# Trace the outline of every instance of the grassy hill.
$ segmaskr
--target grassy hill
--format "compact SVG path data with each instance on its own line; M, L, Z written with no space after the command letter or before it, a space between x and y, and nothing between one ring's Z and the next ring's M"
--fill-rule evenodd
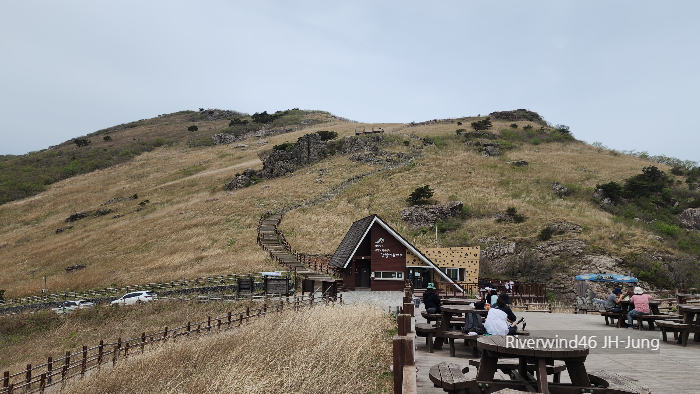
M618 257L617 270L636 271L654 279L662 270L667 283L672 285L675 262L683 259L697 269L698 235L678 229L664 232L656 223L606 211L590 198L598 185L613 181L621 184L653 164L668 174L670 167L578 142L570 134L545 127L541 121L494 121L488 135L473 134L469 123L485 120L479 117L409 124L355 124L323 112L290 110L271 120L266 129L279 128L278 134L261 137L252 136L234 144L211 146L211 134L223 131L242 136L262 127L246 114L186 111L103 130L87 136L93 142L80 148L73 142L5 161L15 163L74 155L90 152L121 152L136 143L151 147L138 155L128 153L129 160L55 182L42 193L0 205L0 287L10 297L39 293L46 276L49 291L74 290L115 285L277 269L255 242L258 218L266 211L310 199L348 178L375 170L380 166L350 160L352 155L338 153L289 175L230 192L223 187L246 168L262 169L261 157L273 146L295 142L300 136L322 130L336 131L339 141L354 134L357 127L386 129L381 145L384 151L410 155L422 150L423 155L410 165L368 176L325 203L293 210L283 218L282 228L293 247L304 253L332 253L353 221L376 212L419 247L482 245L484 249L498 242L515 242L519 251L541 247L540 232L552 223L567 222L581 226L580 233L555 234L549 243L575 238L585 243L582 255ZM405 200L412 191L428 183L435 191L432 203L465 202L466 219L442 225L436 241L433 229L415 228L401 220L400 210L408 205ZM515 277L529 274L528 263L566 277L586 268L580 257L563 254L525 262L521 253L484 269L491 274ZM511 207L526 218L522 223L498 222L495 217ZM483 156L476 141L498 143L501 156ZM697 206L698 199L682 182L673 186L687 191L683 206ZM551 189L554 180L574 191L569 197L560 197ZM88 213L86 218L68 224L65 219L78 212ZM88 267L80 271L66 274L65 267L78 264ZM508 162L526 160L530 165L519 167ZM198 131L186 131L192 124L198 124ZM22 171L10 171L10 178ZM538 279L551 280L551 274ZM679 183L684 176L673 176Z

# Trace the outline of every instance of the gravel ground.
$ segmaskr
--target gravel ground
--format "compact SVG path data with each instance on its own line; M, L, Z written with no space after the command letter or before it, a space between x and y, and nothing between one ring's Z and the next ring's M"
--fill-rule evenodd
M393 311L397 307L402 306L404 293L401 291L349 291L347 292L342 292L342 298L344 303L360 303L371 304L388 311L390 307Z

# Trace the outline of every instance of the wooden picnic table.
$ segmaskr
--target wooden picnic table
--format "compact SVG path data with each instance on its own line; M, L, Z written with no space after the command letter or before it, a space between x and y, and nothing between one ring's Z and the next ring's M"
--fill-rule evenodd
M682 304L678 306L683 316L683 324L687 324L688 326L682 333L682 343L685 347L687 344L688 337L691 332L694 333L694 341L700 341L700 305L692 305Z
M447 298L442 300L442 304L445 305L470 305L474 303L481 301L477 299L459 298Z
M660 315L659 305L660 305L662 301L657 299L649 299L649 304L651 313L655 315ZM633 307L633 303L628 300L621 300L620 303L622 312L626 317L629 312Z
M477 345L482 351L480 366L476 379L477 383L488 384L492 391L508 388L513 389L533 389L541 393L550 393L549 386L547 379L547 365L554 366L554 360L560 360L564 361L572 383L564 390L559 389L566 385L558 384L555 392L580 393L582 389L594 393L584 363L589 352L589 348L561 348L554 346L547 346L547 341L551 338L492 336L478 338ZM518 380L504 381L494 379L498 364L499 358L519 358L519 367L515 376ZM527 374L528 363L536 365L536 377Z
M444 338L440 337L440 332L445 332L450 331L450 322L455 314L460 314L470 312L478 312L474 307L467 305L444 305L440 307L442 316L439 323L438 328L438 333L437 333L433 348L438 350L441 349L444 342Z

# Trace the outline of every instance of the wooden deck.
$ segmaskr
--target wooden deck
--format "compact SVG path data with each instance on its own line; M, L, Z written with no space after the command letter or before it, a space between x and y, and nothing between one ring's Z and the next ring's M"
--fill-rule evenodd
M700 342L694 342L691 336L687 347L682 347L673 341L665 343L661 341L661 334L658 330L653 334L647 331L620 329L613 326L606 326L601 315L584 315L551 313L516 312L517 318L524 317L527 324L526 329L534 336L547 336L553 331L560 330L566 334L591 335L601 336L606 335L617 336L621 339L628 337L647 338L651 335L658 335L660 344L658 352L648 351L635 353L613 352L609 350L591 351L585 363L588 371L597 370L604 370L637 380L642 384L649 387L654 394L677 393L700 394L700 386L694 378L700 370ZM471 348L463 345L459 340L456 347L456 357L450 357L448 346L429 354L424 338L417 338L416 363L418 367L417 380L417 393L436 394L445 393L442 389L434 387L429 378L430 367L443 361L469 366L469 360L473 358ZM423 309L422 305L416 312L415 322L425 323L425 319L419 314ZM471 365L467 377L472 378L476 377L476 368ZM561 382L570 382L568 374L564 372L561 376ZM510 378L497 371L496 378L508 379Z

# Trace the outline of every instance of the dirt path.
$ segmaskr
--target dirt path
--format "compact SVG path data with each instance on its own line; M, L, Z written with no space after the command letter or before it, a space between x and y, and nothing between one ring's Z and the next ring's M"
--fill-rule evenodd
M196 174L183 178L163 184L157 186L152 189L168 186L180 182L203 176L216 174L217 173L231 170L240 167L249 167L253 165L262 163L257 157L256 159L234 165L228 167L200 172Z

